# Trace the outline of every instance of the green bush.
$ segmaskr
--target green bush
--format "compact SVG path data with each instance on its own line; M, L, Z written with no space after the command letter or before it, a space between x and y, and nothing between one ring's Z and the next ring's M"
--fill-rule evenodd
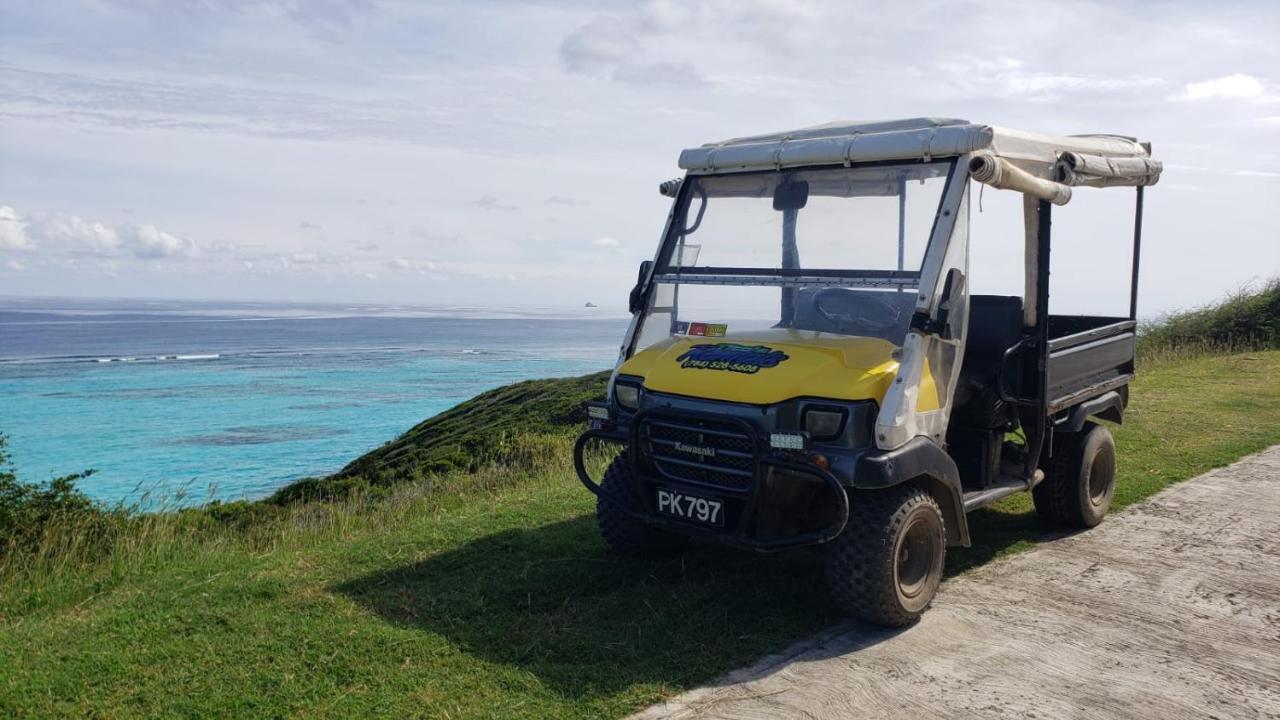
M38 542L46 527L55 520L103 513L101 507L76 488L76 483L92 475L95 471L89 470L52 479L43 483L29 483L18 480L6 450L7 438L0 433L0 556L17 547L30 546Z
M1170 314L1142 326L1140 336L1140 349L1145 353L1200 351L1245 351L1267 349L1280 349L1280 276L1266 282L1257 290L1243 289L1214 304L1198 309Z

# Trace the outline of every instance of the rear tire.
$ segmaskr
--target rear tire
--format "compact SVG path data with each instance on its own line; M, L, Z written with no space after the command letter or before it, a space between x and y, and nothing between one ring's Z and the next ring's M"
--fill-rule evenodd
M1056 525L1080 529L1090 528L1099 524L1107 512L1114 492L1117 466L1114 440L1107 429L1093 423L1087 423L1082 431L1054 437L1054 455L1047 464L1045 479L1033 489L1033 499L1037 513L1045 520Z
M869 623L891 627L901 627L914 623L930 605L942 577L946 548L944 519L938 503L924 490L913 485L906 485L883 491L855 493L850 498L850 515L845 530L826 547L826 572L833 599L843 611Z
M676 551L687 543L686 537L660 530L633 518L612 503L602 497L597 497L597 522L599 530L609 548L619 554L639 557L666 554ZM625 499L631 509L643 509L643 504L637 484L633 480L625 451L612 461L601 482L602 490L616 497Z

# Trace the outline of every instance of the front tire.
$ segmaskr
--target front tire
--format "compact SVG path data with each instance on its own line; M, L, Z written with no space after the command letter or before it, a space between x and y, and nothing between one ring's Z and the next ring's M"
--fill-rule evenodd
M686 537L663 531L635 519L603 497L597 497L597 522L599 530L609 548L618 554L640 557L667 554L678 550L688 542ZM637 483L633 479L625 451L612 461L601 482L601 491L626 500L628 508L636 510L644 508Z
M1117 468L1115 442L1107 429L1093 423L1087 423L1081 432L1055 437L1055 452L1048 465L1045 479L1033 489L1033 501L1038 514L1050 523L1071 528L1084 529L1098 525L1107 512L1114 492Z
M942 578L946 548L944 519L938 503L924 490L910 484L888 490L852 494L850 516L845 529L826 549L826 571L833 598L843 611L869 623L891 627L902 627L916 622L930 604Z

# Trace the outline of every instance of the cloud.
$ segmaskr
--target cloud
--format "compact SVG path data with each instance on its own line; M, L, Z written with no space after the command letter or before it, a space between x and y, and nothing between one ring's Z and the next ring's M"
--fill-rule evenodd
M279 254L275 258L283 267L288 268L292 266L314 267L327 266L344 266L350 264L354 259L349 255L306 250Z
M21 272L26 269L24 264L15 260L9 260L5 262L5 267L9 270L16 272Z
M124 248L139 258L149 259L172 258L190 258L198 254L196 243L190 239L177 236L159 229L155 225L146 224L138 226L127 226L120 233Z
M174 23L208 25L216 27L225 32L239 25L275 24L277 32L295 26L318 38L329 40L341 40L362 21L374 16L376 7L372 0L199 0L195 2L155 2L151 0L97 0L99 6L139 15L147 18L161 28Z
M559 205L571 207L590 205L590 201L586 200L579 200L571 197L554 195L546 199L545 204L552 205Z
M567 35L558 50L563 67L571 73L605 78L624 83L644 85L674 84L679 85L701 85L707 82L689 63L643 59L646 39L656 34L674 29L675 19L672 13L680 12L676 7L651 4L627 16L600 15Z
M573 73L591 74L600 73L614 68L639 51L640 45L633 24L616 15L603 15L593 19L568 35L561 44L559 54L566 69Z
M54 255L90 255L107 258L131 257L144 260L193 258L200 255L200 249L194 240L165 231L153 224L128 224L113 226L103 222L86 220L77 215L55 213L26 221L26 232L16 236L9 227L17 221L0 222L0 246L5 246L18 240L25 240L26 246L39 246L43 252ZM0 219L5 216L5 211L17 218L17 213L11 208L0 208Z
M298 224L299 229L304 230L316 230L321 229L320 225L305 220Z
M394 270L416 272L420 274L425 274L438 270L437 265L433 262L416 260L404 257L398 257L388 261L387 266Z
M318 253L312 252L295 252L286 256L288 261L295 264L304 264L308 265L321 264L321 257Z
M596 247L609 248L618 247L620 244L616 238L610 237L600 237L592 240L592 245Z
M93 222L87 221L76 215L51 215L35 224L32 231L42 242L96 254L115 255L121 250L122 243L119 233L101 222Z
M1185 84L1184 92L1174 99L1193 101L1213 99L1252 99L1259 98L1266 94L1266 88L1259 79L1250 75L1237 73L1215 79Z
M514 211L519 209L518 206L500 203L496 197L487 195L469 203L483 210Z
M18 213L15 209L9 206L0 206L0 249L13 250L23 250L31 248L31 242L26 234L27 223Z

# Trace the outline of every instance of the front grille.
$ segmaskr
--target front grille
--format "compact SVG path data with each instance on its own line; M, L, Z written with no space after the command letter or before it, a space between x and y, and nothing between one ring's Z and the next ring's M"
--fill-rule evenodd
M709 420L660 417L644 418L639 427L641 456L650 461L658 473L669 480L710 486L723 489L745 491L751 487L755 468L753 440L737 425Z

